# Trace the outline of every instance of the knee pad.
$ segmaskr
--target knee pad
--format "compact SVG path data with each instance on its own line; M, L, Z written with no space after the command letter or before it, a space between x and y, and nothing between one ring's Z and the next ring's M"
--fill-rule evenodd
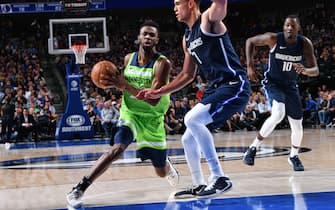
M207 125L208 124L212 122L212 118L210 114L209 115L210 104L205 105L200 103L199 103L194 107L185 115L184 119L184 123L186 126L187 127L192 127L192 125L201 124Z
M187 112L184 118L184 123L186 127L189 127L195 119L194 118L193 112L192 111L188 111L190 112Z
M281 102L278 102L274 100L273 103L272 112L270 118L271 118L273 122L278 123L282 121L284 119L285 115L285 104Z

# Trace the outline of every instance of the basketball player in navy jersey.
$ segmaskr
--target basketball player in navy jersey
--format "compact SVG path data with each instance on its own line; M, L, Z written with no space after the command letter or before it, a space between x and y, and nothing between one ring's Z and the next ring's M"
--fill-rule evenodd
M301 99L296 81L299 74L310 76L317 76L319 71L314 53L312 42L307 38L299 34L300 26L300 22L298 17L294 15L290 15L286 17L283 28L283 32L275 33L266 33L249 38L246 42L246 49L247 67L248 75L251 80L257 81L253 60L254 50L255 46L267 46L270 48L269 59L269 67L265 74L264 80L262 81L267 98L272 102L272 114L264 123L257 136L244 155L243 162L248 165L254 165L254 160L257 149L262 143L264 138L268 137L274 129L278 123L280 123L287 113L291 131L291 151L288 160L293 167L293 171L303 171L305 168L298 157L298 153L302 140L303 135L302 118L302 108Z
M201 14L199 8L200 0L174 0L174 11L178 21L186 24L187 26L183 39L182 44L185 56L182 72L170 83L156 90L150 89L142 90L137 96L138 99L149 98L157 98L163 95L177 91L181 89L194 80L198 69L208 82L208 86L200 102L186 114L184 121L187 128L182 137L182 141L188 166L192 177L193 186L185 190L176 193L174 198L180 198L196 196L200 198L211 197L218 195L228 190L232 187L232 183L228 177L223 171L221 166L215 149L214 140L210 130L220 126L235 113L242 111L247 103L250 93L250 85L246 76L246 72L241 65L238 57L232 45L225 25L222 21L227 14L227 0L213 0L209 8ZM201 166L201 152L204 156L208 164L210 171L210 176L207 183L203 174Z

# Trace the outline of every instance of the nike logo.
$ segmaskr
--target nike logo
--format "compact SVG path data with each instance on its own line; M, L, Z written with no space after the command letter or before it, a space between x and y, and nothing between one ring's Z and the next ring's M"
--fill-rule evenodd
M283 46L279 46L279 49L286 49L288 47Z
M239 81L233 81L229 82L229 85L234 85L239 83Z

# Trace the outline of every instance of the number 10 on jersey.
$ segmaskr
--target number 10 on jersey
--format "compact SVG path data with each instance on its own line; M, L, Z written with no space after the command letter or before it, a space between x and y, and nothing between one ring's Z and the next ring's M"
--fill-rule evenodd
M282 71L291 71L292 65L294 63L291 62L283 61L283 66Z

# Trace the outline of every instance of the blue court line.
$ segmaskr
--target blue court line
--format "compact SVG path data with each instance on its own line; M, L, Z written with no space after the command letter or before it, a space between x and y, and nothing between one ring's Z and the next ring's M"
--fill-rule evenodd
M96 161L104 152L93 152L91 153L66 154L64 155L55 155L36 157L29 158L27 157L20 159L8 160L0 161L0 167L10 166L14 166L30 164L43 163L45 164L50 163L71 163L87 161ZM219 147L216 151L223 152L237 152L242 153L247 148L243 147L234 148L236 147L222 147L224 148ZM137 157L137 150L126 150L120 159L135 158ZM184 150L181 148L175 148L173 149L169 149L166 153L170 156L184 155ZM75 166L71 165L70 168ZM53 144L49 143L51 145ZM23 145L18 145L21 146Z
M187 201L167 202L140 204L117 205L109 206L89 206L79 209L82 210L122 210L196 210L194 209L201 210L335 210L335 191L331 192L305 193L295 195L291 194L277 195L261 196L245 197L233 198L215 199L209 200L211 199L201 200L199 199Z
M11 145L10 150L28 149L33 148L45 148L60 147L77 146L81 146L96 145L109 144L110 140L108 139L102 139L98 138L96 139L87 139L77 140L79 139L73 140L56 140L50 141L30 142L25 142L15 143ZM167 139L167 141L171 141L176 139Z
M60 147L77 146L96 145L105 144L109 144L109 140L107 139L87 139L83 140L64 140L56 141L58 140L52 141L38 142L34 142L18 143L11 145L10 150L28 149L33 148L45 148Z

